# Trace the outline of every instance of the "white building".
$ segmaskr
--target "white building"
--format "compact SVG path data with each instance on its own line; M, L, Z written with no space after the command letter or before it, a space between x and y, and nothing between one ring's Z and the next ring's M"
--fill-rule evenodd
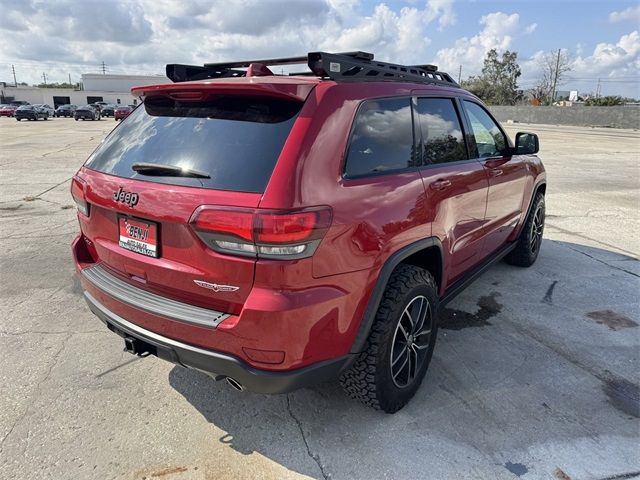
M34 104L47 104L55 107L64 104L84 105L100 101L116 104L137 104L138 98L131 95L130 91L132 87L136 86L167 83L172 83L165 75L146 76L138 75L82 74L81 90L59 88L43 88L28 86L15 86L0 82L0 103L6 103L16 100L22 100Z

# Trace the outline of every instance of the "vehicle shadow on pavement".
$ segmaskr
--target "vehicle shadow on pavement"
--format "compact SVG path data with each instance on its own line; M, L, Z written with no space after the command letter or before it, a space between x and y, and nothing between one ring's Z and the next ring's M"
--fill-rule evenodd
M203 373L176 366L169 373L169 384L222 433L215 439L246 455L257 452L294 471L320 479L328 472L336 478L376 478L392 467L396 478L410 478L417 466L432 468L436 479L449 476L454 462L446 465L452 451L470 465L479 465L477 475L510 478L520 467L547 477L557 468L581 478L587 471L603 476L640 470L640 463L634 454L638 440L640 396L637 353L640 335L637 300L637 259L586 246L548 240L535 268L522 269L501 263L493 267L442 312L438 344L428 373L415 398L400 412L391 416L365 407L347 397L336 382L296 391L287 395L267 396L235 391L224 382L215 382ZM407 457L406 451L415 451L415 456Z

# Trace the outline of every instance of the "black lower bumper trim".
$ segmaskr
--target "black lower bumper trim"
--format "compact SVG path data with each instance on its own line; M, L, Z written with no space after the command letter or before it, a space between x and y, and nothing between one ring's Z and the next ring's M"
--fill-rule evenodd
M132 323L112 312L99 302L89 293L85 291L84 296L92 312L97 316L115 333L123 337L134 338L150 346L150 352L160 358L183 366L197 369L218 376L233 378L249 391L266 394L286 393L300 388L335 379L351 363L352 355L348 355L334 359L319 362L303 368L281 372L275 372L255 369L236 357L204 349L168 338L142 328Z

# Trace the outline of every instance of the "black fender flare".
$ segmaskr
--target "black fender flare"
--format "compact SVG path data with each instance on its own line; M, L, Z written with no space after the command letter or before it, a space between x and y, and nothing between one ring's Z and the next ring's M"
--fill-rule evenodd
M444 263L444 257L442 254L442 245L440 241L437 237L429 237L410 244L393 253L385 262L381 269L372 293L370 297L358 330L351 347L350 353L360 353L363 348L371 330L375 317L377 311L383 296L384 291L391 276L396 267L407 258L416 253L428 248L435 247L439 249L441 260L441 267L440 278L443 279Z
M518 240L522 231L524 225L531 211L535 198L541 187L544 187L546 189L547 184L546 179L542 179L535 184L532 190L532 195L529 203L527 209L526 215L522 219L522 220L518 226L517 232L514 237L510 237L514 242Z

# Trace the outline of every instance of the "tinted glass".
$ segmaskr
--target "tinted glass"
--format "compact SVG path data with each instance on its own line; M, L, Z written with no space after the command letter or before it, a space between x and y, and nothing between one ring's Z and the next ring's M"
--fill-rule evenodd
M108 137L86 164L88 168L117 176L155 182L225 190L252 192L263 192L274 168L275 164L302 104L297 102L266 98L241 96L219 96L210 100L199 102L183 102L164 97L148 100L128 116L125 122ZM184 167L205 172L212 178L192 178L142 175L133 171L132 164L144 162Z
M461 127L459 119L453 103L452 99L423 98L418 100L417 112L419 117L421 134L418 151L424 165L456 161L468 159Z
M471 124L472 132L474 136L478 151L478 156L481 158L501 155L505 152L507 145L505 137L496 124L485 110L477 104L472 102L463 101Z
M384 99L364 102L358 110L354 124L346 161L345 174L352 177L373 174L402 169L412 166L416 163L412 158L413 148L413 131L410 102L410 98L397 98L395 99Z

